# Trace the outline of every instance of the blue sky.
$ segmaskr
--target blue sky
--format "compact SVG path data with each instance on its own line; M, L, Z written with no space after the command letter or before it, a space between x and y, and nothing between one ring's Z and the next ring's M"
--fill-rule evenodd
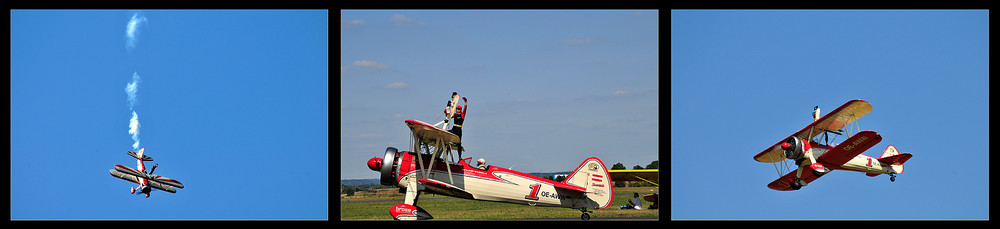
M468 98L468 111L463 128L463 145L468 151L462 156L487 159L487 163L527 172L552 172L572 170L588 157L597 156L609 167L616 163L644 166L658 159L659 95L659 12L647 10L609 11L404 11L359 10L341 12L340 24L341 38L340 69L341 179L376 179L378 175L364 165L369 158L382 155L387 147L410 149L410 132L403 120L416 119L433 124L443 119L442 111L453 91Z
M11 112L10 183L11 219L328 219L328 11L11 11ZM116 164L136 167L135 159L125 154L135 144L128 127L133 110L137 114L139 147L156 160L145 164L160 163L155 173L179 180L187 187L174 194L155 190L150 198L128 194L132 183L110 176L108 171ZM134 74L139 76L135 105L130 109L125 89ZM131 40L126 36L127 25L135 14L140 18Z
M945 11L741 11L679 10L671 12L670 36L670 137L671 219L989 219L989 13L984 10ZM906 163L906 169L892 184L886 175L868 177L861 173L835 170L798 191L781 192L765 187L778 176L772 164L753 161L752 156L810 123L812 107L819 105L824 114L852 99L865 99L873 105L874 110L859 120L862 129L878 131L884 139L864 154L878 157L889 143L915 156Z

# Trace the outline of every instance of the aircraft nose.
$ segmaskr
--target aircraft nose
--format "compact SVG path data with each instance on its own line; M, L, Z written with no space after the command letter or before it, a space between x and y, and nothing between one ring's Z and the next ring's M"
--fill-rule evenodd
M382 163L382 159L378 158L373 158L369 160L368 160L367 164L369 168L370 169L374 171L379 171L379 170L381 167Z

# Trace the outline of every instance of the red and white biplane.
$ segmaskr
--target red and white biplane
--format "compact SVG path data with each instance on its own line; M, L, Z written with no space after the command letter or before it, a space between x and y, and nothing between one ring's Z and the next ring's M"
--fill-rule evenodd
M396 220L422 220L434 218L416 204L420 192L427 192L467 199L553 207L563 207L577 209L582 212L581 219L589 219L588 209L601 209L609 206L613 198L612 183L606 167L600 159L592 157L586 159L562 182L557 182L532 175L497 166L486 166L482 169L469 165L470 156L455 162L451 151L461 151L465 149L458 146L461 142L458 136L439 127L415 120L406 120L405 124L410 128L414 140L412 151L400 151L392 147L388 147L381 158L376 157L368 160L367 165L371 170L380 172L381 184L400 186L400 193L406 193L404 203L390 207L389 212Z
M144 148L141 148L138 153L129 151L127 151L127 154L137 159L137 165L138 169L134 169L120 164L116 164L114 169L109 171L112 176L128 181L139 184L139 187L131 187L131 193L135 194L135 191L138 190L148 198L151 191L150 187L172 193L176 193L176 190L172 187L183 188L185 186L178 181L158 175L153 175L153 172L158 165L157 163L150 169L149 173L146 173L143 161L152 161L153 159L149 156L144 154Z
M768 184L769 188L781 191L797 190L833 170L843 170L863 172L868 176L872 177L882 174L889 174L891 182L895 180L895 175L903 172L904 168L903 163L913 156L908 153L899 153L893 145L888 145L879 158L864 155L863 152L880 142L882 138L878 133L871 130L859 131L852 135L853 127L849 127L846 131L842 129L846 126L856 124L856 120L873 110L872 105L865 100L851 100L824 116L820 118L818 106L814 108L813 122L799 131L767 148L754 156L754 160L774 164L780 178ZM779 170L778 163L783 164L788 171L785 159L793 160L798 167L795 171L791 171L782 176L783 170ZM829 133L844 135L845 131L848 138L838 145L829 144ZM822 134L827 144L822 144L812 139Z

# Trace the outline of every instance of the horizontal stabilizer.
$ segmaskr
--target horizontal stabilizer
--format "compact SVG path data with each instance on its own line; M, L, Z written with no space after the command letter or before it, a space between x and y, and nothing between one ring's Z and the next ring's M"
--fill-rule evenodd
M127 154L133 157L134 158L139 159L139 158L136 152L128 151L127 150ZM142 158L143 161L153 161L153 160L150 156L146 155L143 155Z
M887 157L881 158L877 160L882 163L888 165L898 164L902 164L912 157L912 155L908 153L901 153L903 154L899 154Z

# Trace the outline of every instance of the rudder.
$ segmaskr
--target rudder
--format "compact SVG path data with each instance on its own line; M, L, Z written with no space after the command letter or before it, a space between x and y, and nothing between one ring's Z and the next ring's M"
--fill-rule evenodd
M884 158L892 156L899 154L899 153L895 147L895 146L889 144L883 152L880 158Z
M878 160L882 163L891 167L892 171L897 174L899 174L903 172L905 168L903 164L913 155L906 153L900 154L896 148L892 145L888 145Z
M583 161L567 178L563 183L583 187L586 189L586 198L594 202L595 206L589 207L593 209L602 209L608 207L614 198L613 186L609 175L605 166L601 160L595 157L590 157Z

